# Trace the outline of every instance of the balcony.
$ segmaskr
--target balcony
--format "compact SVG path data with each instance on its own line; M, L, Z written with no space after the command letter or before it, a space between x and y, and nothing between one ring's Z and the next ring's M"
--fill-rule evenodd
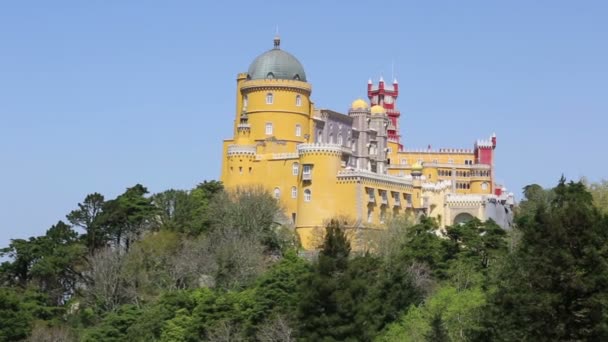
M401 207L401 203L399 199L395 199L394 203L393 204L394 207L399 208Z
M312 179L312 174L310 173L303 173L302 175L302 179L306 181L311 181Z

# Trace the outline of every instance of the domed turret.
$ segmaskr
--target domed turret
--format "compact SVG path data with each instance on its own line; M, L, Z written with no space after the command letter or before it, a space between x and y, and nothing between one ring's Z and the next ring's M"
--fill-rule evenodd
M280 49L280 39L275 36L274 43L274 48L257 57L251 64L248 70L248 79L281 79L306 81L306 75L302 64L291 54Z
M362 99L359 98L352 102L351 107L351 109L366 109L369 107L367 103L367 102Z
M412 171L416 171L421 172L423 169L423 167L421 163L417 162L415 162L412 166Z
M386 111L382 106L378 105L375 105L371 107L371 114L374 115L382 115L386 113Z

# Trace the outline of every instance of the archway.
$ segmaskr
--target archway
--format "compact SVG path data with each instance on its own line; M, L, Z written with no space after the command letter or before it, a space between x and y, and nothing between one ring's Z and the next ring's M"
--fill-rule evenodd
M465 223L473 219L475 217L468 213L460 213L454 218L454 222L455 226L457 224Z

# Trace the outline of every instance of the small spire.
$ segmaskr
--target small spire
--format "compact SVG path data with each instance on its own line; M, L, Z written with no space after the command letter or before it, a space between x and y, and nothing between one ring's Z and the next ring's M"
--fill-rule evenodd
M379 82L384 82L383 76L381 76Z
M277 24L274 40L274 48L276 49L280 49L280 43L279 28Z
M372 84L372 79L370 78L369 77L368 84Z

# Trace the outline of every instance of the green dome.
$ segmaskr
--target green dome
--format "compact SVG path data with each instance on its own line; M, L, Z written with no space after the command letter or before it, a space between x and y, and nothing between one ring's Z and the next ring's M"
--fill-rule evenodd
M265 79L270 78L306 81L306 75L302 64L291 54L280 49L280 40L276 37L274 41L275 47L259 56L252 62L248 70L248 75L250 79Z

